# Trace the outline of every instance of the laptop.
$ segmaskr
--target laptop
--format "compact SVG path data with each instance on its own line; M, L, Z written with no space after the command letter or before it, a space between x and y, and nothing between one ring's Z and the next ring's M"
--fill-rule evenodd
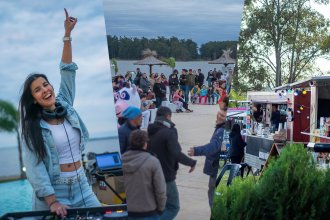
M96 163L96 167L101 171L109 171L113 170L120 169L122 168L122 164L119 152L111 152L113 153L109 153L97 154L95 155Z

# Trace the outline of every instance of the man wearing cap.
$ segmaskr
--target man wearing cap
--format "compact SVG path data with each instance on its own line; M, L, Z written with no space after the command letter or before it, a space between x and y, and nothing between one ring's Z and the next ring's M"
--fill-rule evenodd
M119 139L121 154L122 154L127 150L129 143L129 137L132 131L140 128L142 121L142 113L140 109L134 106L129 106L122 114L124 118L128 119L127 120L118 130Z
M172 114L171 110L167 107L162 106L157 110L155 122L149 125L148 129L149 139L148 147L150 151L157 155L162 167L163 172L165 177L167 193L167 197L166 206L164 211L160 217L161 220L171 220L175 218L178 213L180 209L179 199L179 195L175 181L178 168L179 168L179 163L190 167L189 173L195 169L196 164L196 160L191 159L183 153L180 145L178 141L178 134L174 124L171 120L171 116Z
M216 177L218 172L219 166L220 151L223 139L224 131L224 126L226 121L227 109L229 103L229 99L227 96L220 104L220 109L217 114L216 123L216 127L214 132L211 138L209 143L201 146L191 148L187 151L189 156L206 156L205 161L203 172L207 175L209 175L208 193L209 205L212 208L214 190L215 190Z

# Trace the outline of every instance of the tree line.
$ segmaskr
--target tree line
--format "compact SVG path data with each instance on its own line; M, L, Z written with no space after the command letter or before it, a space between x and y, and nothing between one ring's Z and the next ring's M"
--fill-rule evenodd
M142 58L141 52L145 49L149 48L149 49L157 51L158 57L161 58L165 58L172 57L179 61L202 60L212 60L217 58L221 56L223 52L222 50L228 49L230 48L233 52L231 57L236 58L237 46L237 41L213 41L202 44L199 49L197 43L190 39L179 39L176 37L164 38L166 37L161 37L149 39L144 37L140 38L120 37L108 35L107 38L109 54L110 58L133 60L137 60Z

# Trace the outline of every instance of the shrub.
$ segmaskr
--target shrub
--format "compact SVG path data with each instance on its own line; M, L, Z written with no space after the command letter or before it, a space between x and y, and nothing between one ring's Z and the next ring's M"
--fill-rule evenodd
M256 194L255 189L255 184L256 180L251 177L244 179L244 181L238 178L234 179L233 184L228 187L224 185L219 186L215 193L214 198L214 204L212 208L212 219L216 220L223 219L242 219L247 216L248 210L249 212L250 206L249 201L253 201Z
M215 195L214 205L212 211L212 219L309 219L329 219L330 201L330 170L322 171L317 169L310 155L302 145L293 144L284 148L280 156L276 161L272 160L260 179L257 183L251 178L244 180L235 180L232 185L228 187L222 186L217 189L217 193L221 196Z

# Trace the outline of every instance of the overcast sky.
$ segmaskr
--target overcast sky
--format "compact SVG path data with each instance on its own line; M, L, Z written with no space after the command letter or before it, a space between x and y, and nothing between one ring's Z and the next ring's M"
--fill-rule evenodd
M105 17L107 34L112 35L134 37L141 37L154 38L158 36L163 36L168 37L175 36L179 38L192 39L200 45L209 41L238 40L244 0L152 0L104 0Z
M33 0L26 1L22 0L0 2L0 98L11 102L17 107L21 87L28 74L32 72L38 72L45 73L58 92L60 79L59 66L63 44L62 39L64 32L63 22L65 18L63 8L66 7L71 15L78 18L78 22L72 34L73 58L79 68L77 72L76 84L77 88L74 106L85 122L92 137L117 135L117 130L115 118L109 61L108 56L107 44L102 0L93 1L85 0L72 0L68 1L51 0L47 1ZM15 137L0 132L0 146L16 146Z

